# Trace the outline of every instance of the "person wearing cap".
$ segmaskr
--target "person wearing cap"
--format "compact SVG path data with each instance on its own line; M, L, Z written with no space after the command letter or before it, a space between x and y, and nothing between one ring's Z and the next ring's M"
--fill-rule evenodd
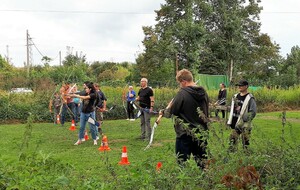
M235 86L238 86L239 92L233 96L231 106L229 118L227 124L233 129L231 134L230 137L230 146L229 150L232 151L236 151L239 136L241 136L243 147L245 150L250 144L250 136L252 128L252 121L256 115L257 109L256 102L254 96L250 93L248 92L248 88L249 84L246 80L242 80Z

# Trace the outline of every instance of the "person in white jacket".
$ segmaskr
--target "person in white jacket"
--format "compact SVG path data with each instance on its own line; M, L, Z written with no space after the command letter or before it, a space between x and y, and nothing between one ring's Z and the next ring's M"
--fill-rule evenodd
M232 99L231 108L229 118L227 124L233 129L231 134L230 137L230 146L229 150L232 151L236 151L239 136L241 136L243 147L245 150L250 144L250 136L252 128L252 121L256 114L257 110L256 102L252 94L248 92L248 88L249 84L246 80L242 80L235 86L238 86L239 92L240 93L235 94Z

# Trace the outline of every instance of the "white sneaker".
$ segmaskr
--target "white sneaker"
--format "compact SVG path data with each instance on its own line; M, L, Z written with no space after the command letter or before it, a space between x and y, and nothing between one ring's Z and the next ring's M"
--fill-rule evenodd
M130 121L135 121L135 119L130 119Z
M125 120L129 120L129 118L128 118Z
M82 138L81 141L84 142L85 140L85 138Z
M97 145L97 140L94 140L94 145Z
M96 140L99 140L99 136L96 136Z
M82 143L81 140L79 140L73 145L80 145Z

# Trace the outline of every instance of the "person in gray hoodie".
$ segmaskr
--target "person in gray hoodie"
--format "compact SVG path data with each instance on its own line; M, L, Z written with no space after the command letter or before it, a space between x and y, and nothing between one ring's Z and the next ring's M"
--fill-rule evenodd
M177 162L181 165L190 158L192 153L198 166L203 169L205 166L205 161L207 158L207 154L206 150L207 148L208 126L208 113L209 101L207 93L204 88L196 85L193 80L193 76L191 72L186 69L181 69L177 74L176 79L180 86L180 89L173 100L169 104L167 109L160 111L160 114L167 118L174 117L174 127L176 134L176 140L175 149L177 157Z

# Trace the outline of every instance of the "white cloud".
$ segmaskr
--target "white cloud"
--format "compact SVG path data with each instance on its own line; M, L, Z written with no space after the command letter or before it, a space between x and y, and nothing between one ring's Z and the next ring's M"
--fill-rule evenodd
M55 65L59 64L58 56L58 52L62 50L62 56L66 56L66 46L72 47L74 52L81 52L87 56L88 61L114 61L118 62L127 61L134 62L136 53L141 51L142 46L141 42L144 38L142 27L155 24L155 16L154 11L159 9L164 0L88 0L25 0L2 0L0 6L0 15L1 19L0 26L0 53L2 56L7 54L7 44L9 51L9 56L15 66L23 66L23 62L26 61L26 29L29 33L37 47L43 54L52 58L57 58L50 64ZM270 35L273 41L276 41L282 48L281 53L284 55L290 52L291 47L300 44L298 33L300 26L299 20L300 14L300 0L263 0L261 4L264 8L261 15L262 26L261 31ZM41 56L33 46L33 50L34 64L40 64ZM31 11L6 11L4 10L33 10Z
M163 0L104 0L100 1L96 0L89 0L85 1L79 0L62 0L58 1L48 0L41 1L35 0L5 0L1 2L0 13L1 18L4 18L0 24L0 55L7 55L6 47L8 44L9 56L15 66L23 66L23 63L26 59L26 30L28 30L31 37L41 53L52 58L56 58L51 64L59 64L57 57L60 50L65 57L66 50L66 46L70 46L73 50L73 53L77 52L86 54L88 61L126 61L135 62L135 54L139 49L143 37L142 26L155 24L155 17L154 10L159 9ZM42 55L32 46L34 60L34 64L40 64ZM4 10L32 10L30 11L2 11Z

